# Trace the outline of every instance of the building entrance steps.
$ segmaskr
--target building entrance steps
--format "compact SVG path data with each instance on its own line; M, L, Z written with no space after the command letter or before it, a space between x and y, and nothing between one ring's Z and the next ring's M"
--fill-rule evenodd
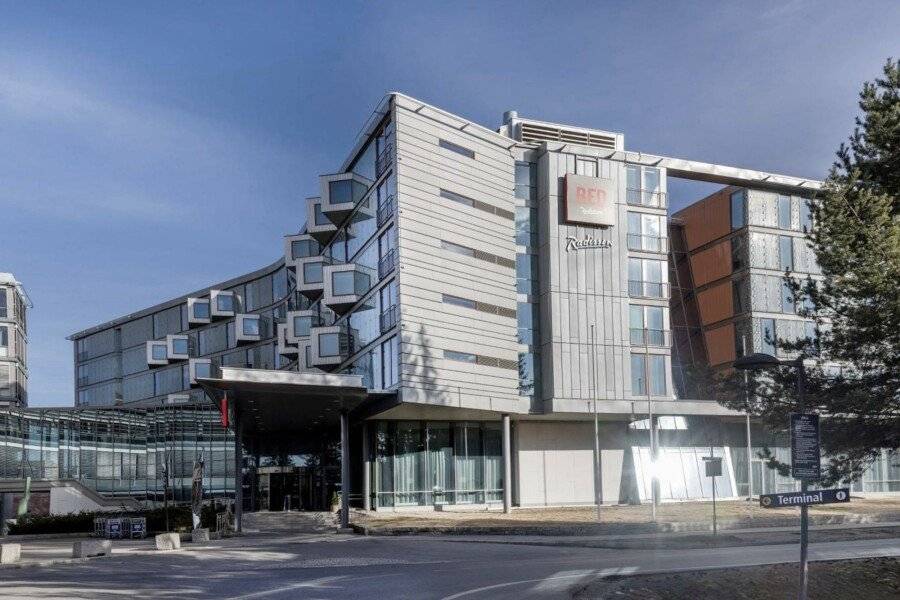
M333 532L336 524L335 514L329 512L301 511L260 511L243 513L243 533L312 533Z

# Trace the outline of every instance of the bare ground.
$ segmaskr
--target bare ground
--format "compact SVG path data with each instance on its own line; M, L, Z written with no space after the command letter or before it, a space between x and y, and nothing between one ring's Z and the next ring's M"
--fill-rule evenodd
M731 600L783 599L797 598L799 564L792 563L741 568L639 576L613 577L598 580L575 592L575 600L694 600L727 598ZM819 562L809 563L809 598L835 600L895 600L900 597L900 561L896 558L878 558L872 559Z
M602 508L601 523L597 523L596 509L592 507L515 509L508 515L495 509L478 511L437 511L427 510L412 512L354 512L352 519L354 524L369 528L371 532L388 533L395 531L439 532L444 530L464 533L468 530L477 531L496 529L506 532L536 530L571 530L586 533L600 534L610 530L616 533L631 529L628 525L633 525L636 532L651 525L649 505L635 506L611 506ZM816 524L900 521L900 498L862 499L854 496L849 504L810 506L811 523ZM716 506L718 522L721 528L782 526L794 524L799 514L799 508L762 509L757 502L740 501L719 501ZM686 524L709 525L712 521L712 502L661 503L657 512L658 529L677 530Z

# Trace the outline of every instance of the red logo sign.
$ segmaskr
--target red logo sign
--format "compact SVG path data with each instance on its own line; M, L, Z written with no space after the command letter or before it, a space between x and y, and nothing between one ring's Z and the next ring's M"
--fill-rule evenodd
M566 174L565 189L566 221L588 225L609 226L615 225L615 180L599 178L573 174Z

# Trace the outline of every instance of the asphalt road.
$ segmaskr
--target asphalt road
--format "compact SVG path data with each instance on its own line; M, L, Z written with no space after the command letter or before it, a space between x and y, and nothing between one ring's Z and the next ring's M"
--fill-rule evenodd
M93 560L83 563L0 570L0 598L80 599L137 598L182 599L246 599L421 598L425 599L570 598L572 589L600 576L668 570L701 569L795 561L798 557L798 545L751 546L708 550L634 550L520 545L428 537L370 537L307 534L275 537L243 537L173 552L137 552ZM809 556L814 560L900 555L900 538L812 543Z

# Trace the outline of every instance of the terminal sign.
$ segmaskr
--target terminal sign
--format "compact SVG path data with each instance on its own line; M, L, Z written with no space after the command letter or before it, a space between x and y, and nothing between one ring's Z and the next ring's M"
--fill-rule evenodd
M572 174L567 174L565 180L565 215L568 222L590 225L603 226L615 226L615 180L605 179Z
M849 488L841 488L839 489L831 489L812 491L760 495L760 506L764 508L775 508L810 505L836 503L850 502L850 493Z

